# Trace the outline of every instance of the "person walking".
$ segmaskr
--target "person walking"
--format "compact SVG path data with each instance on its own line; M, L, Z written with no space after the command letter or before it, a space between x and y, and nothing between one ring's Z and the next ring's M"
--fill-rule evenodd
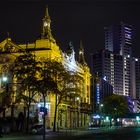
M23 131L24 123L24 116L23 112L20 112L18 116L18 131L22 132Z

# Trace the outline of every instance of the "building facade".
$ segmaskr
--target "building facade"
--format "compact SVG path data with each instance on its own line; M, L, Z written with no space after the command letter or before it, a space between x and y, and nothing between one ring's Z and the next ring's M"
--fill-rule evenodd
M121 23L117 25L113 25L105 28L105 49L110 51L114 54L121 55L117 57L121 57L119 58L123 59L123 70L121 75L123 75L123 91L122 95L129 96L131 96L131 70L132 52L132 42L133 36L132 38L133 33L132 30L132 26L127 24L124 24L122 21ZM118 77L120 76L116 73L117 74L116 77ZM116 65L114 65L115 68ZM115 64L115 62L113 63Z
M74 101L71 105L64 102L62 102L59 106L57 114L57 126L61 128L70 128L87 127L89 122L90 117L89 115L91 111L90 100L90 79L91 77L90 70L84 59L84 50L82 45L80 45L79 56L79 60L75 60L75 54L74 49L72 43L69 44L69 51L71 53L65 52L63 52L57 44L51 32L51 20L48 12L48 8L46 8L45 16L43 19L43 23L42 28L41 37L34 42L33 43L23 44L17 44L13 42L11 38L8 37L8 38L1 42L0 43L0 63L1 77L8 75L8 81L10 81L10 83L8 87L8 92L10 93L11 91L10 97L11 95L12 103L14 104L17 94L18 84L15 79L12 79L13 75L9 70L11 64L13 64L15 59L21 54L22 54L24 50L33 50L35 55L37 59L41 61L45 59L55 60L62 63L65 67L71 71L78 73L81 78L83 79L81 83L79 83L79 85L81 89L81 93L79 94L79 98L74 99ZM46 117L46 124L47 128L52 128L54 123L55 101L55 97L53 94L49 94L46 99L47 114ZM30 112L30 116L34 116L34 115L37 111L39 118L40 124L42 121L42 115L40 111L38 111L43 104L41 99L39 96L35 96L35 97L38 102L39 103L33 104L31 105ZM25 106L23 102L14 105L14 116L16 117L18 113L18 110L22 111ZM6 115L11 115L7 113L10 111L10 108L6 108ZM6 89L1 86L1 91ZM1 101L1 107L2 105L2 99ZM1 84L3 83L2 81Z
M122 21L121 23L117 25L113 25L106 27L105 28L105 49L110 51L116 54L125 55L133 55L131 54L132 52L132 38L133 40L132 36L133 34L132 30L132 26L124 23Z
M131 65L132 71L131 73L132 77L131 83L132 87L132 95L133 99L138 99L139 101L140 97L140 59L138 58L133 58L132 61Z
M99 77L106 80L111 86L112 84L113 89L112 93L119 94L119 95L123 95L123 58L122 56L117 54L113 54L113 53L107 50L102 50L98 52L96 52L93 56L93 62L94 74L97 74L98 72Z
M93 100L94 106L93 108L94 114L100 114L101 112L101 108L103 104L103 100L107 97L113 94L113 86L108 83L108 81L104 78L99 77L97 73L95 76L94 74L94 102Z

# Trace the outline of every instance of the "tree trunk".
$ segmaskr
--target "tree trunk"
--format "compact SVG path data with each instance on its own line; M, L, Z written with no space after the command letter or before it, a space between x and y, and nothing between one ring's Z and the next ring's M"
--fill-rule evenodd
M27 108L27 119L26 130L27 135L29 132L29 111L30 105L28 105Z
M14 129L14 105L11 105L11 122L12 120L11 124L12 122L11 131L15 130Z
M6 108L4 106L3 111L3 118L5 118L5 114Z
M29 101L27 105L27 121L26 132L28 135L29 131L29 114L31 102L30 97L31 99L31 94L30 96L31 92L30 94L30 88L28 86L29 96L29 100L27 101Z
M43 94L44 105L44 109L43 120L43 140L45 140L46 131L45 131L46 129L45 124L46 124L45 115L46 115L45 112L46 114L45 110L46 104L45 95Z
M57 93L56 95L55 98L56 96L55 103L55 107L54 118L53 131L54 133L56 130L56 124L57 112L57 106L58 108L57 101Z

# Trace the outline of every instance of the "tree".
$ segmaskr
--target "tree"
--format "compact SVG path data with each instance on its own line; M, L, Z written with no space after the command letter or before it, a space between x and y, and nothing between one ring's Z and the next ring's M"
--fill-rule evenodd
M77 84L78 84L77 81L81 78L76 73L68 71L61 62L59 62L56 60L47 60L43 62L44 68L42 72L41 71L42 75L43 76L39 76L42 77L42 81L40 81L42 84L42 87L44 83L45 84L47 85L44 85L45 89L44 90L46 91L42 91L42 88L40 88L41 86L39 86L40 90L41 93L43 93L44 100L45 102L45 96L47 95L47 91L52 91L52 94L55 94L55 107L54 116L53 131L56 131L56 120L58 116L57 115L58 108L59 106L62 102L64 100L68 97L72 99L79 95L80 91L77 87L76 83ZM42 82L44 81L47 81L43 83ZM51 86L52 84L52 88Z
M65 69L63 64L54 60L55 61L52 61L48 62L48 70L50 71L50 75L54 78L54 80L57 85L57 91L56 89L54 93L55 95L55 106L54 117L53 130L55 133L56 129L56 122L58 107L64 97L65 96L66 96L65 92L64 91L64 83L66 80L66 78L69 78L69 74L67 70L66 72L66 69Z
M48 91L51 91L53 95L54 93L55 95L55 104L54 121L53 130L55 131L57 112L57 108L59 104L62 97L61 91L62 85L61 86L60 83L62 84L62 81L64 81L64 77L67 77L68 74L65 69L63 65L61 65L63 64L54 60L51 60L47 59L46 61L45 59L43 63L42 61L42 66L43 66L41 71L40 74L40 80L39 80L37 85L38 85L37 89L39 93L40 92L43 96L44 103L44 107L45 109L45 105L46 103L45 98L48 94ZM44 117L44 128L45 126L45 115ZM59 100L58 102L58 98L59 96ZM45 128L44 129L45 131Z
M104 105L104 112L105 114L110 116L111 117L115 119L118 117L120 117L126 114L127 112L128 114L128 105L127 101L123 96L114 94L105 98L103 103Z
M25 51L22 55L21 55L17 57L14 64L13 71L14 74L16 79L17 79L17 83L20 83L18 90L19 92L17 98L17 103L19 100L23 100L26 101L27 109L27 122L26 131L28 134L29 126L29 112L31 103L33 100L34 95L35 97L36 91L36 84L37 78L36 76L40 69L40 68L37 61L35 59L35 55L33 53ZM23 94L25 91L28 92L28 96L26 96Z
M77 96L80 100L80 96L81 88L79 87L81 78L76 72L71 72L65 69L64 66L59 65L61 66L56 68L58 69L60 73L58 74L60 78L57 79L58 89L58 94L56 91L55 96L56 96L55 105L54 121L53 130L55 133L56 129L56 118L58 118L59 121L59 115L60 115L59 113L57 117L57 113L57 112L60 104L65 102L66 104L71 105L75 105L75 101ZM64 109L61 113L61 116L63 111L64 113Z
M3 118L5 118L5 109L8 107L10 107L12 101L10 96L12 95L8 94L5 90L1 92L0 95L2 97L0 97L2 100L2 102L0 108L0 113L3 112Z
M19 89L20 89L19 91L21 92L18 97L18 100L22 99L22 100L26 101L27 109L28 107L27 114L27 128L26 130L28 134L29 115L29 109L32 101L34 101L33 98L37 93L40 94L43 98L44 105L44 109L45 109L46 103L46 99L45 99L48 93L48 91L51 91L56 92L57 90L57 85L52 74L52 69L50 68L51 69L47 68L51 65L49 65L50 61L46 60L45 60L41 62L35 59L35 55L30 52L26 52L22 55L18 56L15 62L14 72L18 81L20 81L21 85ZM43 120L43 125L44 129L43 138L45 140L45 113L44 111ZM21 91L27 91L28 93L28 97L22 94L23 92Z
M53 71L53 68L56 68L55 67L55 64L54 67L53 67L51 67L52 63L52 62L48 60L44 61L43 61L41 65L42 65L42 68L38 74L40 75L38 75L39 79L36 82L36 91L42 95L43 99L43 105L44 103L43 108L44 108L43 123L43 129L44 131L43 136L43 140L45 140L45 126L46 122L45 117L46 113L45 115L46 101L46 96L48 95L48 91L55 92L53 93L58 93L57 89L58 91L57 83L56 83L54 75L52 75Z
M10 70L11 66L11 64L7 65L6 63L5 65L3 65L1 69L2 69L3 74L1 75L0 84L0 89L1 87L0 93L0 97L2 101L1 104L1 110L3 110L3 117L5 117L5 112L6 108L7 108L11 107L12 101L11 95L13 94L12 84L11 83L13 75L12 75ZM12 112L11 110L11 114L12 116Z
M20 91L24 91L27 90L29 94L28 96L28 100L26 104L28 103L28 113L29 111L30 105L33 100L33 98L36 93L40 94L43 98L44 109L45 111L46 101L46 97L50 92L55 95L56 98L55 103L54 122L54 126L53 130L55 131L57 112L58 107L62 100L63 100L67 97L69 97L72 102L77 95L78 97L80 92L80 88L76 88L79 86L78 81L80 76L77 74L73 72L68 71L66 68L64 68L63 64L57 60L41 59L41 62L37 60L35 60L35 56L31 53L27 52L17 58L15 62L15 69L14 69L17 80L21 82L22 87L21 85ZM43 138L45 140L45 113L44 111L43 120L43 125L44 129ZM23 100L24 95L20 94Z

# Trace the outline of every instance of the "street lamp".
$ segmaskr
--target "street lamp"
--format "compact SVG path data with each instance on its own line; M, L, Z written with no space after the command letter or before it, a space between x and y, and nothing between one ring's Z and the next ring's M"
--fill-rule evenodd
M3 82L5 86L5 90L6 88L8 79L5 75L4 77L1 77L0 80L0 89L2 88L2 84Z
M5 91L7 95L8 89L8 84L7 83L8 79L5 75L4 77L1 77L0 80L0 90L2 89L2 85L4 82ZM5 117L5 106L4 104L3 111L3 117ZM2 101L3 103L3 98Z
M75 100L78 101L81 99L78 97L77 96Z
M102 104L99 106L103 107L105 105Z
M8 78L5 76L3 77L1 77L0 80L0 89L2 87L2 83L5 82L7 82Z
M4 82L7 82L8 78L4 76L2 79Z
M100 104L100 113L103 114L103 109L104 105L102 104Z
M7 83L8 79L5 75L4 77L1 77L0 80L0 88L1 90L3 86L3 82L7 93L7 85L8 87Z

